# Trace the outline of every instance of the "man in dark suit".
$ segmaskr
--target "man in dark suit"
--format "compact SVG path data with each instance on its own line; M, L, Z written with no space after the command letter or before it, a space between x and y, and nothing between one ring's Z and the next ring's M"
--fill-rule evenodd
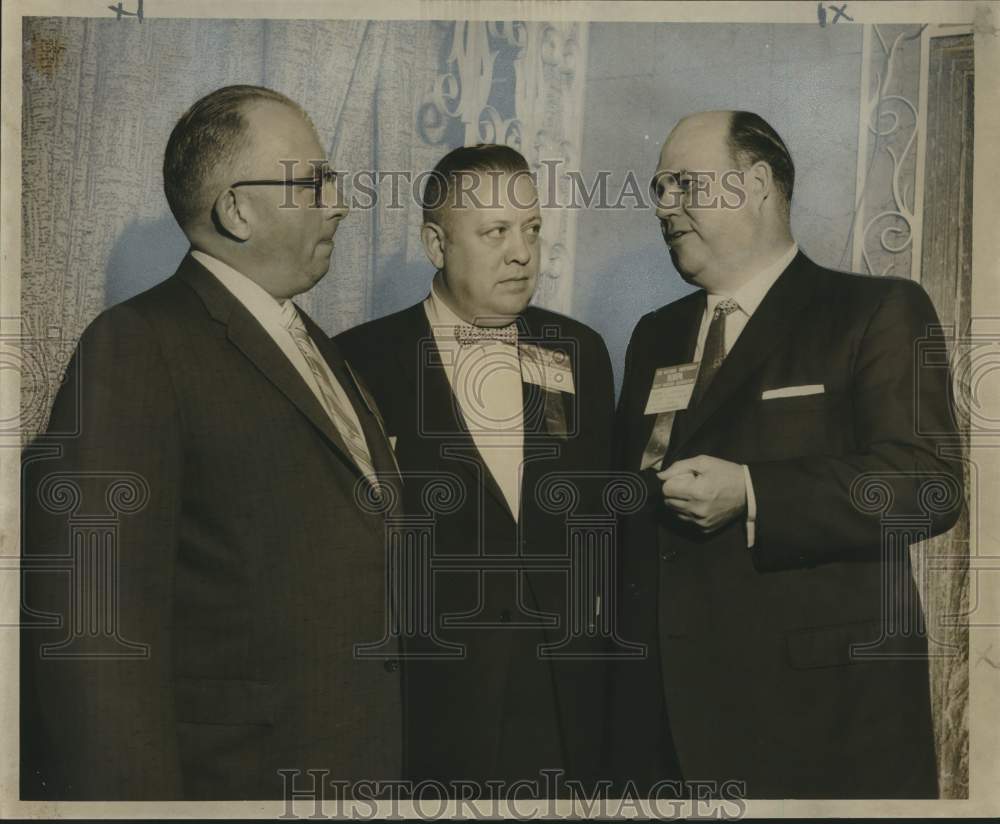
M401 758L400 675L382 661L354 657L354 646L380 638L385 621L382 501L392 500L396 468L375 402L319 327L290 301L320 280L328 270L335 232L344 214L312 122L294 102L268 89L237 85L217 90L197 102L176 124L165 151L164 178L169 205L192 246L172 278L100 315L84 333L52 410L49 430L25 456L23 794L51 799L281 799L290 788L309 791L316 782L399 777Z
M482 795L504 797L513 781L531 781L518 797L565 795L565 785L542 770L562 770L570 777L589 782L597 773L603 725L600 713L606 678L603 661L585 658L601 651L599 596L585 586L592 580L582 568L577 580L567 574L569 516L606 513L600 494L610 463L613 386L608 354L600 336L568 317L528 305L538 281L541 221L535 188L523 156L506 146L486 145L453 150L438 163L424 192L423 246L436 271L430 295L421 303L340 334L335 341L372 388L391 431L399 436L395 451L405 480L406 512L434 518L429 589L422 595L427 632L408 635L403 663L408 777L414 780L475 781ZM447 488L450 500L434 502L433 491ZM577 622L592 633L589 640L573 634ZM506 791L486 787L486 781L508 781Z
M960 466L940 450L953 432L944 339L933 334L936 312L918 284L898 278L858 276L819 267L797 249L788 224L794 169L785 143L761 117L748 112L706 112L685 118L669 133L654 180L658 218L675 267L698 290L641 318L629 345L618 419L623 467L645 474L651 492L647 508L628 523L623 631L648 640L657 659L642 672L621 666L615 731L624 770L652 781L673 740L685 780L743 781L748 798L934 797L937 793L927 665L928 642L910 569L908 542L949 528L958 517L962 499Z

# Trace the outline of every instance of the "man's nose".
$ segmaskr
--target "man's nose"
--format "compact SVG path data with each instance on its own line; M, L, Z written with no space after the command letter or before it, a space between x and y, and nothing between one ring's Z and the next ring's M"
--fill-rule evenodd
M681 211L682 201L682 190L678 186L665 183L660 191L656 196L654 201L656 217L661 220L665 220L671 216L677 214Z
M324 198L322 205L326 219L341 218L346 216L350 210L345 198L340 197L335 197L331 199Z
M341 177L334 181L325 182L320 192L318 205L323 209L327 218L344 218L349 212L348 200Z
M506 263L517 263L521 265L526 265L530 262L532 254L532 248L522 232L514 231L509 234L510 238L506 250Z

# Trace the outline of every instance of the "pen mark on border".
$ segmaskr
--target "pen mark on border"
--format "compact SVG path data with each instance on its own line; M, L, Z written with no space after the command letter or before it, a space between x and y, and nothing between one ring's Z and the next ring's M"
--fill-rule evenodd
M128 11L123 8L123 0L119 0L118 4L106 6L108 9L115 13L116 19L120 20L124 17L136 17L140 23L143 21L144 15L144 0L137 0L137 7L136 11Z

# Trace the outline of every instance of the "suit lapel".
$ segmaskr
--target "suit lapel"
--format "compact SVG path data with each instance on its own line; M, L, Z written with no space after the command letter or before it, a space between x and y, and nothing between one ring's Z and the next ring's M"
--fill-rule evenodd
M522 414L522 425L525 438L525 452L528 452L528 441L540 435L549 434L546 426L544 390L537 384L524 379L524 371L522 362L522 391L523 395ZM543 351L551 347L532 321L528 310L518 320L519 347L528 342ZM519 351L519 358L523 356ZM524 458L527 462L527 453Z
M685 413L683 425L671 444L672 449L678 449L687 441L752 377L756 370L783 341L792 327L801 308L810 299L811 291L807 269L809 260L800 252L769 290L723 362L698 406Z
M441 356L422 303L415 304L407 318L409 329L401 338L397 353L401 368L400 375L418 376L415 391L408 396L417 398L418 432L421 427L433 437L439 436L438 450L449 449L462 459L455 460L477 485L481 483L513 519L513 514L498 484L482 457L468 429L443 364Z
M374 398L366 385L344 358L337 345L301 308L300 313L310 335L315 342L322 355L330 366L336 380L342 384L350 381L350 386L342 386L349 398L353 395L363 403L364 410L358 407L355 411L364 430L364 423L361 419L365 409L375 423L385 449L378 449L376 444L369 442L368 447L374 459L376 451L382 454L383 458L388 457L394 471L401 479L401 472L385 426L385 422ZM374 434L369 433L368 439L370 442Z
M537 441L539 436L555 438L548 450L560 443L559 449L565 449L567 432L573 432L577 424L575 417L575 404L567 400L567 393L554 389L547 389L525 379L524 360L525 354L522 350L519 354L521 366L521 383L524 401L521 417L524 429L525 443L525 463L528 459L529 443ZM529 344L536 347L543 353L560 352L568 358L575 388L580 384L580 369L577 363L581 353L563 346L561 334L553 338L551 330L538 328L538 319L529 306L527 310L518 320L519 345ZM554 401L558 406L554 411L561 419L560 425L554 428L548 414L548 404Z
M545 473L554 471L552 460L560 457L573 448L566 436L578 424L574 417L574 404L566 401L565 393L554 390L555 402L562 405L562 419L566 429L562 432L552 431L546 411L546 390L537 384L523 379L524 353L520 353L522 368L522 425L524 434L520 493L521 499L521 512L525 512L526 495L536 488L537 482ZM561 336L550 340L548 329L538 327L537 316L533 317L532 310L530 306L518 320L519 344L532 344L543 350L566 350L560 344ZM569 352L575 388L580 386L579 352Z
M700 325L705 312L706 296L702 290L691 295L664 311L662 318L658 319L655 340L649 356L648 373L640 400L641 430L633 443L633 451L628 465L637 467L641 464L642 456L653 430L657 416L641 414L645 407L657 368L672 366L693 362ZM680 426L683 422L684 412L676 416L671 437L671 445L678 440Z
M212 317L226 326L228 339L263 374L325 437L354 472L359 473L341 436L317 398L285 355L260 324L234 295L227 290L211 273L189 255L182 264L178 273L201 298Z

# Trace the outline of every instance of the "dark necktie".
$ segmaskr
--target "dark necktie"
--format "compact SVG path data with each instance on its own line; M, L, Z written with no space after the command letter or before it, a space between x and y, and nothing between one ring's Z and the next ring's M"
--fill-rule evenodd
M726 356L725 345L725 325L727 316L740 308L732 298L726 298L717 304L712 317L706 337L698 374L688 406L689 409L696 407L703 397Z

